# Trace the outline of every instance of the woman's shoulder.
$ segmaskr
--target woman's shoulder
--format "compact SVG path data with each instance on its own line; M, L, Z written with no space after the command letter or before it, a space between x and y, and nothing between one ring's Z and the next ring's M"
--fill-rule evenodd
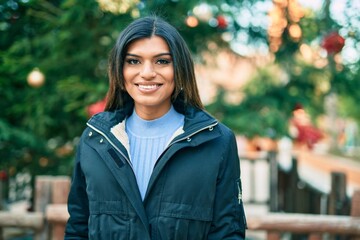
M109 132L112 127L116 125L125 120L126 116L127 115L123 114L121 110L117 110L115 111L108 111L100 112L92 116L91 117L91 118L87 120L86 125L85 125L81 135L81 139L82 139L87 136L95 134L95 132Z
M223 123L221 122L218 123L219 127L224 134L229 136L233 136L235 135L233 130Z
M223 134L227 136L231 136L235 134L234 133L233 130L223 123L220 121L222 120L220 120L215 117L210 113L205 110L201 110L210 120L211 118L213 122L217 122L217 125Z

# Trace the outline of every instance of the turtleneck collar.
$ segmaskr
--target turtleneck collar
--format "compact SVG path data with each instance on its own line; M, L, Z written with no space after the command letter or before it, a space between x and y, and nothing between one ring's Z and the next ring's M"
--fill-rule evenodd
M134 135L141 137L158 137L167 135L170 131L174 131L182 125L184 120L184 116L176 111L172 105L170 110L165 114L161 117L153 120L145 120L139 117L136 113L135 108L132 114L128 118L126 122L127 131L129 131Z

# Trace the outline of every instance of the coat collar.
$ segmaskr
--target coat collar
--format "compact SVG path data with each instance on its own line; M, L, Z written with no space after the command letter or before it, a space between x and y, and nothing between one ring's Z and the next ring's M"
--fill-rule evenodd
M97 128L106 134L109 134L112 127L125 120L128 115L132 113L133 107L132 105L125 108L113 111L108 111L99 113L95 115L88 121L88 125L91 125ZM213 118L210 114L203 110L190 106L189 106L185 108L185 110L180 112L185 116L184 130L186 133L193 132L206 126L213 124L217 122L217 120Z

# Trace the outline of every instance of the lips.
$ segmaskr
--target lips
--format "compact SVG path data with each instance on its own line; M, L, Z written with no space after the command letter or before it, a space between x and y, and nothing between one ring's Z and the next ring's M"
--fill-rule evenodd
M159 86L162 86L162 84L134 84L140 89L138 90L145 91L152 91L157 89L161 87Z

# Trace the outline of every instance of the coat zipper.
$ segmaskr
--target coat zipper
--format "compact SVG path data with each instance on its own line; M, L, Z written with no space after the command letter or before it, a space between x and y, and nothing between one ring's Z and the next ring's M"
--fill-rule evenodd
M129 164L131 168L133 171L134 172L133 166L131 162L123 152L108 138L106 134L92 125L88 123L87 124L88 126L101 135L111 144L113 148L117 150L126 160Z

